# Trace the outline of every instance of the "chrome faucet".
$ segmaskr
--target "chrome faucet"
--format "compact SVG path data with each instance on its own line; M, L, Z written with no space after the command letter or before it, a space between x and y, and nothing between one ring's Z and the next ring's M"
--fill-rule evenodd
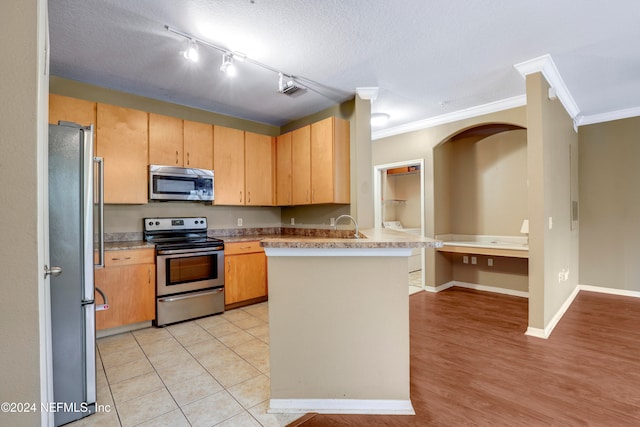
M358 224L354 217L353 216L344 214L346 215L341 215L335 219L334 224L334 230L337 230L337 226L340 219L345 218L349 218L353 223L355 227L355 233L354 237L359 239L359 229Z

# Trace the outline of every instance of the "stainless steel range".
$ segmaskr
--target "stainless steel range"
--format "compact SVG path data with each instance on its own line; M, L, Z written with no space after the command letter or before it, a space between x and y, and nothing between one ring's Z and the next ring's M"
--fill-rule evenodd
M189 217L185 218L144 218L144 240L156 244L156 273L157 277L156 306L156 327L204 316L224 312L224 244L222 240L207 237L207 219L203 217Z

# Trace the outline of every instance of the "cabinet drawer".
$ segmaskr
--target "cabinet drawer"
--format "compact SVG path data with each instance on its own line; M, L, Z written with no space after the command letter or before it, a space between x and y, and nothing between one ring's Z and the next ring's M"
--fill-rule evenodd
M230 243L225 243L224 253L226 255L243 254L247 253L264 252L264 248L260 246L260 239L255 241L236 242Z
M121 250L105 251L105 267L109 267L134 264L138 264L155 263L155 253L154 249L135 249L131 250Z

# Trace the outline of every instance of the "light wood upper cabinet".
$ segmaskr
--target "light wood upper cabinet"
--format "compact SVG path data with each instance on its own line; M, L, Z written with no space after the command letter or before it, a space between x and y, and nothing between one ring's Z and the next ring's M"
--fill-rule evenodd
M173 117L149 113L149 164L171 166L183 167L183 139L183 120Z
M76 123L83 126L88 126L92 124L96 125L96 103L84 100L53 94L49 94L49 119L48 123L57 125L59 121L67 121Z
M292 205L292 132L291 132L276 137L276 205L281 206Z
M292 131L292 205L302 205L311 203L311 153L310 124L302 128Z
M213 126L209 124L196 122L150 113L149 118L149 164L207 169L213 169Z
M214 190L214 205L245 205L244 180L244 170L245 166L244 147L244 133L243 131L220 126L214 126L214 169L215 173Z
M274 199L274 167L275 147L273 137L218 126L214 126L214 148L215 194L214 205L244 205L267 206L273 205Z
M315 204L328 203L350 203L350 171L349 122L336 117L330 117L311 125L311 203Z
M148 197L148 114L142 111L105 104L98 103L97 108L96 156L104 158L104 181L105 203L117 203L140 204L147 203Z
M205 169L209 170L213 170L213 125L209 124L184 120L183 124L184 146L184 152L183 161L184 167Z
M274 174L275 170L274 166L275 148L274 140L271 136L257 134L250 132L245 132L245 181L246 205L261 206L272 206L274 203L274 182L275 178Z

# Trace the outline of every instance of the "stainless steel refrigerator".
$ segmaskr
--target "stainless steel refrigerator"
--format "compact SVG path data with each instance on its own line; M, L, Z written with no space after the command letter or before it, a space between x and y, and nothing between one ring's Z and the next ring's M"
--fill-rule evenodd
M102 220L101 179L93 180L102 176L100 159L93 158L93 126L85 127L66 122L49 126L49 207L50 283L53 370L53 395L56 406L54 417L56 427L95 413L96 397L96 356L94 282L94 252L97 247L103 249L102 230ZM99 251L101 260L104 252Z

